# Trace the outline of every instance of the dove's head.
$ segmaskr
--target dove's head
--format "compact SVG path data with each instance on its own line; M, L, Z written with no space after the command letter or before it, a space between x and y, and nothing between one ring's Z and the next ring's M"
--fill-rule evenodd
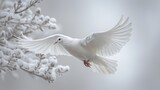
M57 38L55 44L59 43L63 45L69 43L70 43L71 38L66 36L60 36L58 37Z
M55 44L60 43L62 43L63 39L62 37L58 37L56 40Z

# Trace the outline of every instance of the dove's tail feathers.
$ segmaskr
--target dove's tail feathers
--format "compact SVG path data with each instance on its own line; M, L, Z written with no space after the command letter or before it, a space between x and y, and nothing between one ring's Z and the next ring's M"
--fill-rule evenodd
M93 71L105 74L111 74L115 73L117 65L117 61L109 59L99 56L97 56L96 59L91 62L91 68Z

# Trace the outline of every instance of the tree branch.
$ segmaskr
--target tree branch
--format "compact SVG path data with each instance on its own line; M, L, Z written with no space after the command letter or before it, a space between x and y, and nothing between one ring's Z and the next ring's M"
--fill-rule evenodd
M18 10L22 7L16 8L14 13L16 14L21 13L29 9L30 7L35 6L36 2L37 4L39 0L34 0L36 1L30 1L30 5L29 5L25 8L19 11Z

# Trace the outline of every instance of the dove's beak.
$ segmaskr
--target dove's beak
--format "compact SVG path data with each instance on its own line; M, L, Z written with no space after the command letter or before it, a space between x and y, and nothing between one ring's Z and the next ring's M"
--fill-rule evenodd
M57 40L54 44L54 45L58 43Z

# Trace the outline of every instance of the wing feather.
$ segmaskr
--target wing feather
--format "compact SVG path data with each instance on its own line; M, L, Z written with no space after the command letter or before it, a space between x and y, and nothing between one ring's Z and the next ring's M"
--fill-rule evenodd
M65 49L63 46L57 43L58 44L54 44L56 41L57 37L62 36L64 36L60 34L56 34L45 38L35 40L27 39L19 39L18 42L19 46L21 46L21 47L29 49L29 50L34 52L37 53L47 54L49 53L53 55L65 55L70 56L70 55Z
M113 55L120 51L120 50L126 43L128 41L131 34L132 28L131 29L132 24L129 22L129 18L128 18L124 20L123 21L123 17L121 17L121 18L117 24L110 30L105 32L95 33L92 34L92 35L85 37L87 38L82 39L82 44L86 49L90 50L90 51L102 56L108 56Z

